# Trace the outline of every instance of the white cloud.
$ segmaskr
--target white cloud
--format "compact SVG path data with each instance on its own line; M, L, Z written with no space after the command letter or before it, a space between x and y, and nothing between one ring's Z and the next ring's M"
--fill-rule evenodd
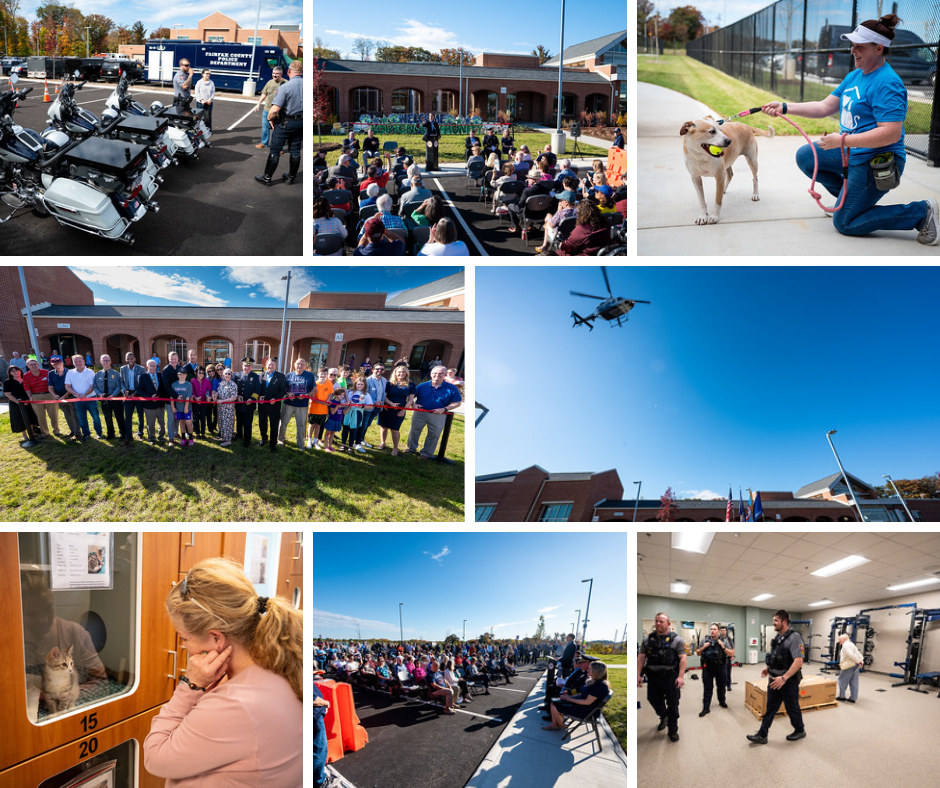
M691 498L707 500L727 500L725 495L708 489L704 489L702 490L684 490L683 493L686 497Z
M200 280L176 274L168 275L155 270L139 266L70 266L71 270L85 283L99 284L117 290L121 290L142 295L201 306L225 306L228 302L219 296L218 292L207 288Z
M436 554L427 551L423 551L423 554L430 556L432 560L436 561L440 564L443 564L442 559L451 553L451 552L448 546L444 546L440 552Z
M255 298L257 297L257 293L251 292L253 293L248 294L249 298Z
M95 297L95 304L104 304L113 303L105 299L99 297Z
M506 622L497 624L492 627L492 630L503 629L510 627L522 626L530 623L526 621L521 621L519 622Z
M557 605L553 606L549 606L538 610L539 613L548 613L555 610L559 609L562 605Z
M323 283L305 269L288 266L241 266L239 267L227 267L224 274L231 282L258 288L263 296L276 299L283 303L287 282L282 280L291 269L290 305L296 306L300 298L309 292L322 288Z
M384 632L398 632L400 628L388 622L358 618L339 613L335 613L312 608L311 612L314 631L321 632L325 635L343 636L345 634L356 634L361 628L364 638L368 633L372 635Z
M250 289L252 285L236 285L235 288L238 289Z

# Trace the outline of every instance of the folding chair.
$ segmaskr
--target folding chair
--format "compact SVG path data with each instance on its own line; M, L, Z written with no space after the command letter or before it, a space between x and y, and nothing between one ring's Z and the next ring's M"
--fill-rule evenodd
M529 225L535 225L539 223L544 223L545 218L551 207L552 203L555 199L552 194L532 196L528 199L523 207L520 223L521 223L523 239L528 247L528 231Z
M326 233L322 234L318 234L315 240L313 252L316 255L325 256L332 255L338 252L345 256L345 242L341 235L334 233Z
M499 170L490 170L485 173L480 185L480 201L485 203L491 193L492 193L496 190L492 185L492 180L499 172Z
M352 195L350 191L346 189L332 189L322 193L322 197L326 198L331 206L337 206L351 203Z
M378 206L374 204L359 208L359 217L360 223L362 223L369 218L378 213Z
M472 183L474 184L482 178L485 171L485 163L481 161L472 163L467 169L466 178L467 176L467 181L466 185L468 186Z
M615 695L612 689L603 701L589 712L584 718L580 718L577 724L571 727L569 722L565 722L565 733L562 738L563 741L569 738L573 732L583 725L586 724L593 727L599 750L602 751L602 745L599 733L599 726L598 719L602 710L612 698ZM569 716L568 720L572 721L579 718Z
M412 229L411 233L413 244L413 253L417 254L422 246L428 243L432 227L428 226L417 226Z
M408 235L407 231L399 228L386 228L386 232L390 234L394 235L401 239L407 245Z
M500 192L499 203L500 206L508 206L509 204L518 202L519 196L524 190L526 185L524 181L511 181L502 185ZM502 222L502 216L499 217L500 225Z
M559 249L565 238L567 238L575 228L577 224L577 216L571 216L558 223L557 231L549 244L547 248L543 249L543 253L547 253L555 251Z
M336 208L334 206L331 210L334 217L338 219L345 224L347 213L344 209Z

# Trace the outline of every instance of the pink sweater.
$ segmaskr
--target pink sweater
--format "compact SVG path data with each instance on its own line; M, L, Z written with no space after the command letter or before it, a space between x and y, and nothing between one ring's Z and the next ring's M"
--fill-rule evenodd
M233 679L206 693L198 692L181 683L153 722L151 730L144 742L144 764L149 773L167 778L166 788L298 788L303 783L302 727L302 705L285 679L253 664Z

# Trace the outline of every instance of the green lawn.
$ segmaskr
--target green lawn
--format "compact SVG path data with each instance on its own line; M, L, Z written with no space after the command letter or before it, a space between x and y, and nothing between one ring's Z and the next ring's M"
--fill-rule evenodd
M591 654L590 656L593 656L609 665L615 664L618 665L623 665L628 664L629 656L625 654L613 655L615 654L599 655L595 655Z
M721 117L728 117L749 108L760 106L768 102L781 99L777 96L731 77L684 54L664 54L657 60L650 56L638 56L637 75L638 81L659 85L680 92L693 98L718 112ZM763 113L738 119L738 122L765 129L772 125L777 134L800 134L787 120L771 118ZM840 130L838 120L834 117L819 120L795 118L808 135L819 135Z
M136 441L133 448L120 446L119 441L98 441L94 436L84 444L53 437L28 450L19 447L20 436L11 432L8 414L0 415L0 517L3 521L172 521L289 522L372 521L464 521L464 417L455 415L446 454L456 465L420 460L414 455L390 456L390 448L382 452L368 449L366 454L297 450L296 445L279 446L275 454L256 445L260 438L257 415L254 421L254 443L250 449L234 444L226 449L210 439L187 449ZM374 421L365 439L375 447L380 443L378 425ZM410 412L401 429L403 449L410 423ZM297 436L293 421L286 434ZM63 416L59 425L67 431Z
M446 135L440 139L439 162L465 162L464 136ZM516 148L526 143L534 157L551 141L549 135L537 132L514 133ZM393 141L406 148L419 164L423 163L425 143L419 134L412 135L396 135ZM584 157L599 157L606 160L607 153L605 149L579 142L579 150ZM327 161L330 166L334 165L341 154L341 150L327 152ZM323 135L322 144L341 143L342 137ZM572 154L574 143L569 139L566 144L566 154ZM318 144L314 141L314 149L318 149ZM585 133L589 134L591 129L586 129ZM382 139L383 143L390 140ZM361 139L362 134L356 137Z
M627 752L627 706L628 685L633 675L633 671L626 669L616 669L608 672L608 680L614 692L614 696L604 709L603 713L615 735L618 739L625 752Z

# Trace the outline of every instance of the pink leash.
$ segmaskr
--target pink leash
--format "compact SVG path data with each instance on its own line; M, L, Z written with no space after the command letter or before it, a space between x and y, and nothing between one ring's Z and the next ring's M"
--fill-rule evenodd
M814 158L814 168L811 185L808 192L826 213L835 213L843 207L847 192L847 184L849 173L849 152L845 145L845 132L840 135L841 156L843 171L843 185L839 202L832 208L824 206L821 201L821 195L814 189L818 172L818 155L816 147L802 128L788 117L779 113L776 117L784 119L800 132L812 150ZM717 121L719 125L738 118L761 112L762 108L758 107L745 110L728 118Z

